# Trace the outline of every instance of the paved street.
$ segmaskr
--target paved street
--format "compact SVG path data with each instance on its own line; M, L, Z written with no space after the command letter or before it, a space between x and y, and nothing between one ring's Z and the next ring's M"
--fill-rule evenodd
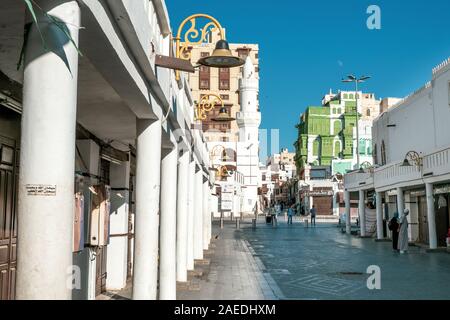
M179 286L177 293L177 299L182 300L219 300L223 299L230 300L242 300L249 299L256 300L277 299L277 288L269 274L264 274L262 271L264 268L259 258L253 255L251 249L248 248L247 243L242 237L243 231L241 230L236 231L234 223L226 221L223 229L218 228L217 221L213 227L213 238L217 237L212 244L212 254L204 257L211 262L206 265L202 265L196 264L197 275L190 277L190 290L185 290Z
M305 228L303 224L297 223L289 227L284 221L280 221L276 229L261 222L255 230L246 227L242 235L250 245L255 255L261 259L267 273L273 278L281 290L280 299L450 299L450 253L426 253L424 249L412 246L408 255L400 255L392 251L391 243L376 242L372 239L362 239L354 236L350 237L341 233L339 228L331 224L318 224L316 228ZM381 269L381 290L369 290L366 285L368 275L366 271L369 265L378 265Z

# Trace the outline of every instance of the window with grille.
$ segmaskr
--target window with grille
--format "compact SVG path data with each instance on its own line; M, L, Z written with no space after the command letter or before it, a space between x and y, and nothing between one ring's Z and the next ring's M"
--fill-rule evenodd
M230 69L228 68L220 68L219 71L219 90L230 90Z
M201 66L199 70L199 89L202 90L209 90L210 88L210 68L205 66ZM202 58L210 55L208 54L210 53L205 52L202 52L201 55Z

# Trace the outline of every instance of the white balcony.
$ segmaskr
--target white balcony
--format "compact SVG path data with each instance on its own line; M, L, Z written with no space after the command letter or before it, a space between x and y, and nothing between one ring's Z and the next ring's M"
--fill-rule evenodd
M345 188L350 191L364 190L369 188L373 188L380 192L390 190L399 187L411 187L423 185L425 182L434 183L450 181L450 147L445 148L423 156L422 161L423 167L414 165L408 166L403 166L403 161L390 164L374 169L373 173L369 172L362 173L357 171L349 173L344 176L344 180Z
M382 191L388 190L392 188L398 187L402 187L414 184L421 184L422 173L419 166L402 166L403 162L404 161L388 165L375 169L374 176L374 185L376 189L380 189Z
M355 191L361 189L373 188L373 173L371 172L365 172L363 173L358 171L354 171L354 172L349 173L344 176L344 184L346 189L350 191Z

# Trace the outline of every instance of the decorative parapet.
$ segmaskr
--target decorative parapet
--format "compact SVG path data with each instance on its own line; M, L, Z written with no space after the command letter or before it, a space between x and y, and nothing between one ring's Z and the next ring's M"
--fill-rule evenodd
M433 73L433 78L435 78L439 75L443 73L446 69L450 67L450 57L449 57L440 64L434 68L433 67L432 75Z
M394 109L415 99L418 96L427 90L431 88L431 81L430 81L425 84L425 85L413 92L406 96L397 103L390 108L389 109L388 111L392 109Z

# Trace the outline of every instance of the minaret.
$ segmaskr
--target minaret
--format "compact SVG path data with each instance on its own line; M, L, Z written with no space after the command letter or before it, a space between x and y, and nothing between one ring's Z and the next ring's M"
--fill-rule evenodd
M259 168L259 128L261 121L261 115L258 109L258 103L259 81L256 77L256 70L249 56L247 58L243 70L243 74L239 84L241 112L237 113L237 122L239 129L239 137L237 157L237 170L244 175L244 183L246 187L243 192L244 196L241 211L245 214L253 214L258 198Z

